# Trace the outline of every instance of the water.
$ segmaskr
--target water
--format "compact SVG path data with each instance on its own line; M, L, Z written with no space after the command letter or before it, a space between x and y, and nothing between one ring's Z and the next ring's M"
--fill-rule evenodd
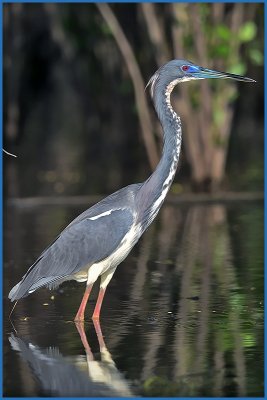
M7 293L44 248L72 218L86 207L57 206L21 207L7 206L5 214L4 291L5 326L4 331L4 396L124 396L181 396L240 397L263 396L263 212L262 203L247 203L223 205L212 205L176 206L165 204L156 220L127 258L117 270L108 288L102 309L101 326L95 326L90 319L97 296L97 284L92 294L86 311L87 319L83 326L72 323L84 290L84 285L69 281L53 292L43 288L19 302L13 314L13 328L6 316L12 307L7 298Z

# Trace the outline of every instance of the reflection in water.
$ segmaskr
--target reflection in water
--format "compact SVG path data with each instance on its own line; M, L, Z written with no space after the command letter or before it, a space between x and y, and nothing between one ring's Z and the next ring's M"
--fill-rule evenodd
M43 354L37 361L48 368L43 357L51 357L53 350L40 350L46 348L58 348L61 354L54 358L59 371L70 368L85 379L78 389L63 387L60 395L84 396L89 390L97 396L131 396L133 384L135 395L147 396L176 397L181 396L190 397L263 396L263 217L262 204L241 203L237 205L200 205L176 207L168 204L164 205L156 221L118 269L109 289L102 317L102 328L105 335L105 343L99 326L95 326L96 334L91 329L87 329L88 341L82 328L78 325L81 341L79 346L73 323L67 323L73 316L67 313L78 305L83 293L83 285L67 283L56 291L41 290L18 303L14 313L15 322L23 341L17 341L21 356L30 363L30 356L23 356L22 347L33 354L33 347L26 343L39 343L34 354ZM58 231L81 210L72 213L67 207L54 207L47 209L12 209L6 215L12 215L8 223L15 225L6 230L5 294L30 262ZM19 372L16 376L17 388L13 388L15 380L12 364L17 361L17 355L6 345L5 364L6 376L5 383L7 395L17 395L36 396L40 387L32 385L31 372L25 369L25 362L21 361ZM86 313L89 318L95 302L94 291ZM46 385L39 376L45 392L51 391L51 383ZM93 351L97 337L100 354ZM9 335L10 323L6 321L6 331ZM81 356L81 344L86 356ZM110 352L116 364L112 361Z
M95 397L93 396L104 397L133 397L129 385L117 368L105 344L102 334L99 322L94 322L100 348L101 360L96 361L88 343L83 323L75 324L80 335L86 354L68 358L61 356L58 347L42 349L35 345L12 333L8 338L13 350L19 352L24 362L28 363L35 376L39 381L46 395L55 396Z

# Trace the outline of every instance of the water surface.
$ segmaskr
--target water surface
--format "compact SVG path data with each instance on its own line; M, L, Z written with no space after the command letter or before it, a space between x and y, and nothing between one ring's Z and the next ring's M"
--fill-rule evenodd
M4 331L4 396L176 396L244 397L263 396L263 203L243 202L224 205L196 205L190 206L165 204L156 220L130 254L117 270L108 288L102 310L101 325L95 327L90 318L97 296L98 283L92 294L86 311L87 319L84 326L77 326L72 322L84 292L84 285L69 281L53 291L42 289L19 302L13 313L13 327L6 316L12 307L7 298L8 291L18 281L38 255L77 214L84 210L85 206L48 206L30 207L6 206L5 218L4 259L5 326Z

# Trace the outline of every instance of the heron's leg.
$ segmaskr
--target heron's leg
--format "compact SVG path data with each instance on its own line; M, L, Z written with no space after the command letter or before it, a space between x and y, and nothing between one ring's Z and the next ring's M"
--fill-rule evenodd
M87 303L91 290L93 286L93 284L89 285L87 285L86 288L85 292L82 299L80 306L76 315L74 321L84 321L84 313Z
M93 319L99 319L101 308L103 300L107 286L111 279L116 269L117 268L113 268L115 269L109 270L102 275L101 276L101 280L99 293L97 301L92 318Z

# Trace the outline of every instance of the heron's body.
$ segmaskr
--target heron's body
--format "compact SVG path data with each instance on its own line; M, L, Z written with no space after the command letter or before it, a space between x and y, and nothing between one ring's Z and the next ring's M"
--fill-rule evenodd
M164 137L164 143L162 157L155 171L144 183L130 185L110 195L84 212L68 225L56 239L40 256L27 272L19 283L10 291L9 298L13 301L26 296L30 293L43 286L54 287L66 280L74 279L80 282L87 281L87 287L80 307L76 316L76 320L83 320L85 307L93 284L101 276L100 292L93 317L98 318L105 290L117 267L125 258L147 228L157 215L171 185L175 175L178 163L181 145L182 133L180 119L171 106L170 97L172 90L178 82L194 79L204 79L204 74L214 74L206 77L225 77L243 80L250 79L233 75L215 72L198 67L187 61L181 60L173 60L161 67L153 76L150 81L152 98L163 129Z

